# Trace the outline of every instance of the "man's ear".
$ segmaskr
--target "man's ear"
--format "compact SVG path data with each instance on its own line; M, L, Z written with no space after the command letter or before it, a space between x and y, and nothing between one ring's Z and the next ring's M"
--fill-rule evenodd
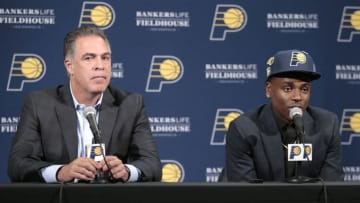
M69 76L73 74L73 67L72 60L68 58L67 57L64 61L64 65Z
M267 98L271 98L271 82L269 81L266 82L265 90L265 94Z

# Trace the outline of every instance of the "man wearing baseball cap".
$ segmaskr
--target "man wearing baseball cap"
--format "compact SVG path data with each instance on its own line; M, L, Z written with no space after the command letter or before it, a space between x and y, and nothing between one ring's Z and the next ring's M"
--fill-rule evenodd
M231 123L226 138L226 162L224 170L228 181L273 181L306 182L319 180L330 181L343 181L344 175L342 168L342 156L339 129L339 122L337 116L333 113L324 109L309 105L311 82L322 77L316 70L315 64L311 56L306 52L298 50L286 50L278 52L267 60L265 93L271 102L264 104L240 116Z

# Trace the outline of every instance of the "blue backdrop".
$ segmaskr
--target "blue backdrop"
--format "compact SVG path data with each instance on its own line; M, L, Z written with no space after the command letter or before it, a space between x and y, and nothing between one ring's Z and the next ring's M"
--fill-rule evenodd
M68 81L63 63L62 50L63 37L70 30L78 26L87 25L97 26L104 30L112 43L113 69L112 85L144 95L153 134L158 145L163 166L163 181L176 182L215 182L224 163L224 137L230 121L246 111L268 101L264 94L265 67L266 59L279 50L296 48L307 51L314 58L318 71L322 73L322 78L313 84L311 101L313 105L321 106L337 113L341 122L340 130L344 157L344 167L347 182L360 180L359 138L360 132L360 59L355 48L360 46L360 2L353 0L334 1L322 0L289 1L285 0L243 0L239 1L223 0L175 0L171 1L159 0L66 1L58 0L49 1L33 0L26 1L14 0L3 0L0 4L0 93L1 97L0 114L1 119L0 146L0 182L9 182L6 172L9 149L12 138L15 133L24 97L30 91L51 87Z

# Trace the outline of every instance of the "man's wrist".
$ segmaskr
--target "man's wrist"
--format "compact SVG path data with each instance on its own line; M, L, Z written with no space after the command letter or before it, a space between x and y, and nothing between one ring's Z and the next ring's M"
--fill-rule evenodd
M128 176L126 180L124 181L127 182L128 181L131 175L131 172L128 166L124 165L125 168L128 174Z
M57 183L58 182L62 182L64 181L60 181L59 176L60 170L65 166L61 166L61 168L60 166L56 172L56 177L55 175L56 178Z

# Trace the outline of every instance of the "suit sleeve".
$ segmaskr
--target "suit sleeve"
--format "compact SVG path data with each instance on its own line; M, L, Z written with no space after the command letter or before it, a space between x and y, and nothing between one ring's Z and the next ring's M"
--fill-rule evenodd
M49 163L43 162L41 161L41 157L43 156L41 143L39 129L39 125L38 120L36 116L36 111L35 106L32 100L33 96L27 96L25 100L24 105L22 109L20 121L18 125L17 132L14 136L10 151L8 162L8 174L12 182L21 182L25 181L36 182L42 182L44 181L39 173L39 169L45 166L49 165Z
M328 146L326 156L326 160L325 158L324 163L321 169L320 175L324 180L329 181L343 181L344 179L344 173L342 167L342 154L340 137L339 128L339 123L338 119L335 115L333 121L333 125L327 125L329 126L333 126L331 137L328 142Z
M132 141L130 145L129 152L129 163L132 164L141 170L142 174L141 175L140 181L160 181L162 176L161 165L159 156L155 141L152 135L147 114L144 105L143 96L137 96L136 99L137 113L133 130Z
M253 157L252 146L253 143L249 142L248 136L252 132L248 132L254 124L248 119L241 116L230 124L228 132L226 136L226 164L225 168L227 176L228 181L249 181L257 178Z

